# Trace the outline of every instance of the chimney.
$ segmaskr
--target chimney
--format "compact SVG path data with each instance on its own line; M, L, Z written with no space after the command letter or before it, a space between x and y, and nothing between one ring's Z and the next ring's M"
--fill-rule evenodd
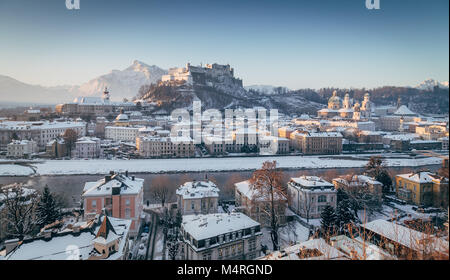
M19 239L9 239L11 240L6 240L5 243L6 255L7 255L17 247L19 243Z
M114 171L110 171L109 173L111 176L114 175L115 172Z
M48 231L44 231L43 236L44 236L44 240L48 241L52 239L52 231L50 230L46 230Z
M128 171L129 170L125 171L125 176L128 177Z
M132 181L135 181L135 176L133 174L132 179Z
M80 226L78 225L74 227L73 226L72 232L75 234L79 234L80 232Z

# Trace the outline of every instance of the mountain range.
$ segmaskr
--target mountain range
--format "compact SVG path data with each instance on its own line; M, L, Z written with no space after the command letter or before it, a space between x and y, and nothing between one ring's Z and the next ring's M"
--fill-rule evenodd
M135 96L142 85L156 83L167 71L155 65L148 65L139 61L135 60L132 65L123 70L112 70L111 72L93 79L81 85L69 86L43 87L45 86L27 84L10 77L0 75L0 102L16 102L39 103L59 103L71 101L78 96L101 96L106 86L110 90L112 99L119 101L125 98L130 99Z
M131 99L137 95L142 85L155 84L168 71L155 65L149 65L135 59L130 66L123 70L113 70L108 73L95 78L81 85L48 87L28 84L7 76L0 75L0 102L52 103L61 103L70 101L79 96L101 96L105 86L109 88L112 100ZM285 103L295 104L295 106L306 107L313 105L311 110L315 109L326 103L326 95L322 96L321 91L309 90L291 90L285 87L266 85L254 85L238 88L231 87L227 89L228 85L220 85L214 89L229 94L224 96L219 94L208 96L211 89L206 89L198 90L197 96L202 96L212 105L252 104L251 100L257 100L259 104L266 106L266 108L273 108L277 106L290 105ZM432 79L428 79L415 86L407 88L414 90L414 94L432 91L436 88L448 90L448 82L439 82ZM212 99L224 99L219 104ZM228 100L231 102L224 102Z

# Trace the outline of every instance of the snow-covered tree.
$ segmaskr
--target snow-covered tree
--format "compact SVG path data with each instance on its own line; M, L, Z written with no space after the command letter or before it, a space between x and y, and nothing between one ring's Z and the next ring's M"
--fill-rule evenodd
M350 208L350 205L348 200L341 200L340 202L339 200L336 210L336 225L338 228L340 232L345 232L349 224L351 224L356 220L354 215Z
M6 186L0 188L0 193L1 205L5 213L2 217L3 222L2 223L6 225L6 231L7 235L21 239L35 230L35 211L38 200L38 197L36 191L32 189L24 188L22 184L14 184Z
M36 211L36 221L37 225L41 226L41 227L52 223L61 218L61 214L60 207L57 201L51 192L50 192L48 187L46 186L43 191L37 206Z
M321 227L322 233L326 236L332 234L335 228L336 220L336 215L333 207L329 205L325 206L325 207L321 213Z

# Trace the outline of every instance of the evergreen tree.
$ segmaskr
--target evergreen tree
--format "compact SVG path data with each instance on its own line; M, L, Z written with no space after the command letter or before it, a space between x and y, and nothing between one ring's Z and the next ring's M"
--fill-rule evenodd
M336 222L336 217L334 209L329 205L327 205L321 213L321 227L322 233L326 236L332 233L334 229Z
M42 227L46 225L50 224L54 222L60 218L60 208L54 196L50 192L48 187L46 186L44 189L37 206L36 213L37 220L37 224Z
M341 232L345 232L345 229L346 231L348 225L352 223L356 220L354 215L350 208L350 204L348 200L342 200L338 203L336 211L336 224L340 231Z
M383 184L383 192L388 192L390 189L392 185L392 180L387 170L383 164L383 161L381 157L377 156L372 156L366 166L366 173L367 175L372 177Z

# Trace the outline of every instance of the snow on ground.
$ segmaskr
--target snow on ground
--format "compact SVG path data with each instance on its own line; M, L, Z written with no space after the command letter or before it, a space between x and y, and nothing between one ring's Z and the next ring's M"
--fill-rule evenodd
M33 174L34 174L33 170L29 167L19 165L7 164L0 164L0 176L29 176Z
M155 239L156 244L155 242L153 257L154 260L162 260L163 242L163 238L162 227L158 227L157 233Z
M289 223L285 226L281 227L279 230L280 244L281 248L287 247L287 246L308 240L309 236L309 230L298 222L294 221ZM262 228L263 235L261 243L267 246L269 250L273 250L270 234L270 228L264 227L266 228Z
M235 171L254 170L261 167L263 162L270 160L276 160L281 168L290 169L329 168L357 168L365 166L367 159L358 159L349 157L297 156L275 156L271 157L251 157L229 158L201 158L179 159L153 159L131 160L49 160L41 162L33 163L37 175L71 175L94 174L105 174L112 170L140 173L191 172ZM417 159L409 158L390 158L386 159L386 166L413 166L434 165L441 164L442 160L438 158L421 158ZM0 167L0 176L27 176L33 174L31 168L18 165L2 165Z

